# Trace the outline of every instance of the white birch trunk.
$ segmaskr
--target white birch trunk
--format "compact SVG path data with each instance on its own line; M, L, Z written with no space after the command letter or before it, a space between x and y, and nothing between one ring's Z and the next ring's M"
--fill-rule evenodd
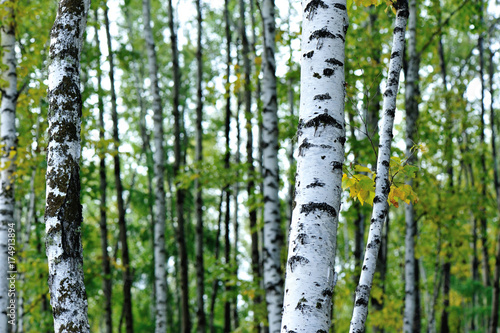
M344 81L345 36L348 28L346 1L314 0L303 2L303 16L301 90L298 135L299 154L297 159L296 194L292 216L286 278L282 326L281 333L327 333L330 327L332 308L332 296L336 281L336 275L334 271L336 246L336 236L341 197L341 184L345 137L344 116L344 100L345 96Z
M283 281L280 258L283 241L283 236L280 225L281 219L280 210L279 187L278 146L277 92L276 88L275 61L275 5L274 0L263 0L262 15L264 30L264 63L262 84L263 88L262 98L263 102L263 140L262 144L263 158L263 173L264 177L263 184L264 206L263 249L263 276L268 316L269 333L279 333L283 303Z
M80 138L82 103L80 88L80 54L82 47L82 38L86 25L86 18L90 4L90 0L79 0L75 1L60 1L57 16L51 34L48 86L49 112L49 137L47 157L46 209L45 213L46 233L46 250L49 268L49 286L54 322L55 333L76 332L90 332L87 316L87 302L84 282L82 244L81 237L82 207L80 203L80 189L79 166L81 145Z
M350 326L350 333L359 333L364 332L368 309L369 297L372 285L381 238L382 227L388 213L388 205L387 201L390 190L389 171L394 118L396 109L396 99L398 91L400 72L402 67L406 25L409 14L407 0L397 0L393 5L397 11L393 39L393 46L389 68L389 73L386 90L384 94L382 127L381 131L377 165L376 188L371 221L363 265L358 286L357 287L354 308Z
M151 93L153 97L153 101L152 106L154 114L153 118L154 122L154 138L155 148L153 156L154 160L155 211L156 220L154 226L155 284L156 297L155 302L155 333L163 333L166 331L167 319L167 286L165 238L166 216L166 201L164 185L165 159L163 144L164 139L162 106L158 83L158 74L157 59L154 40L151 25L151 8L149 0L143 0L144 38L145 36L149 67L149 76L151 83Z
M416 123L418 116L418 76L419 64L418 55L416 49L416 39L417 15L416 0L409 0L409 17L408 22L409 34L408 45L409 61L405 85L406 109L406 155L410 164L414 164L416 159L411 150L414 144L414 140L416 129ZM417 299L418 291L415 278L417 266L415 256L415 244L416 228L414 208L411 202L405 206L405 220L406 224L405 245L405 301L403 325L403 332L416 332L420 326L416 321L415 314L421 309L417 309ZM408 179L406 183L413 187L413 179Z
M15 226L14 211L15 207L14 188L14 177L17 142L15 122L17 98L17 82L15 46L16 41L15 32L14 9L15 1L11 0L7 1L3 0L0 4L0 9L6 9L6 15L0 18L0 36L2 55L2 64L7 67L2 73L1 77L7 84L5 88L1 89L0 120L0 142L3 147L0 152L0 165L2 169L0 176L0 291L0 332L7 332L8 322L16 318L7 315L16 309L7 309L10 305L8 271L16 271L15 266L9 266L15 263L8 259L17 257L11 252L15 252L15 239L8 236L14 234Z

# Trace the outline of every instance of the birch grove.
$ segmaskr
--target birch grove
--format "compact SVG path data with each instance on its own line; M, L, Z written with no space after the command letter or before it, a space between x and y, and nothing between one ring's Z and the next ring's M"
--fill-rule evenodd
M1 79L8 83L0 89L1 94L0 109L0 142L1 146L0 159L1 170L0 177L0 291L0 332L7 332L8 326L12 325L12 318L7 315L11 312L9 298L11 272L16 271L13 253L16 247L15 239L8 235L13 235L17 224L14 218L15 201L14 190L14 173L16 169L17 140L15 118L16 120L16 106L18 97L16 68L17 64L15 48L16 43L14 10L16 2L12 0L2 0L0 4L0 9L4 9L6 14L0 16L1 65L6 67L1 73Z
M368 303L380 245L382 228L388 213L388 197L390 190L389 169L393 136L393 126L396 109L396 98L398 93L400 72L402 68L405 42L405 31L409 13L408 0L398 0L392 4L396 10L396 18L390 62L386 89L384 93L382 127L380 131L380 142L377 163L377 174L372 216L361 274L357 288L353 312L350 327L350 333L364 332L368 309Z
M337 277L335 271L336 236L341 193L342 166L344 159L345 129L344 122L344 67L345 59L344 48L348 22L346 1L312 1L303 1L301 85L298 137L299 153L297 159L296 192L289 237L289 243L284 296L284 308L281 332L329 332L332 309L332 297Z
M83 332L91 332L87 316L87 303L83 272L83 253L81 233L82 217L82 207L80 203L80 181L79 168L81 148L80 143L82 104L80 89L80 54L82 50L82 39L86 26L86 19L90 4L88 0L67 2L61 0L51 34L48 86L49 114L49 138L47 160L45 224L46 236L46 252L48 259L50 300L54 322L55 333Z

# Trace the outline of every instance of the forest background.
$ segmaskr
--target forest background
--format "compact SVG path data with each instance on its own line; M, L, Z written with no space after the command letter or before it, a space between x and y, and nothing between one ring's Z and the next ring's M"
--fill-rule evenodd
M156 45L158 86L163 109L166 205L165 249L167 332L180 332L182 327L200 328L200 312L206 313L206 328L212 332L264 332L267 322L262 274L264 207L262 155L262 75L264 32L260 5L252 0L202 2L201 56L199 52L196 3L186 0L170 3L151 2L152 37ZM404 178L397 170L408 164L416 167L405 175L414 176L413 189L419 198L414 207L417 308L415 331L486 332L494 313L494 295L498 290L499 189L497 164L499 120L495 116L499 60L498 1L434 0L418 2L416 34L418 117L408 153L407 109L408 49L401 79L393 145L392 181L396 189L403 189ZM81 59L83 112L82 130L81 197L84 212L82 230L85 281L91 332L104 332L110 323L116 331L132 331L152 332L155 326L154 247L155 196L153 94L148 60L143 3L135 0L92 2ZM9 4L14 3L18 89L16 120L18 147L9 157L15 159L15 202L17 278L17 317L13 332L53 332L53 325L47 285L48 270L45 249L44 207L47 140L47 64L49 35L58 7L54 1L32 0L0 3L0 17L5 18ZM346 95L346 177L370 176L376 160L377 130L391 47L394 13L385 5L365 6L352 3L348 8L350 24L346 39L345 83ZM300 77L300 3L276 1L276 53L281 215L282 234L287 235L293 200ZM404 216L409 194L392 192L390 213L385 225L366 326L368 332L401 332L405 297L405 263L407 224ZM370 218L370 186L359 183L344 193L338 233L336 263L338 281L333 296L334 310L331 332L345 332L349 326ZM198 91L203 103L203 127L197 126ZM202 265L195 245L198 239L203 239ZM202 138L203 153L198 156L196 137ZM118 157L122 167L118 175L112 165ZM201 90L197 89L198 68L202 68ZM197 207L197 189L201 189L203 204ZM199 308L200 282L203 287L203 308ZM130 256L124 263L124 239ZM109 256L109 272L103 265L104 257ZM102 234L104 209L107 233ZM252 70L246 80L246 60ZM178 232L180 216L185 234ZM203 220L203 228L197 228L197 217ZM120 232L120 226L126 226L126 239ZM6 77L2 77L0 87L6 89ZM103 288L103 281L111 282L111 289ZM107 187L103 193L103 169ZM285 246L281 260L285 268Z

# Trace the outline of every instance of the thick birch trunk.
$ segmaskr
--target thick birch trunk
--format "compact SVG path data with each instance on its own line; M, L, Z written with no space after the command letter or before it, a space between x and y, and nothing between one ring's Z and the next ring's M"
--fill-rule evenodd
M206 333L206 319L204 307L204 297L205 291L204 287L205 279L204 275L203 238L203 201L201 185L197 177L194 184L195 190L195 202L196 224L196 266L197 288L197 305L198 333ZM197 16L197 51L196 55L197 67L197 96L196 119L196 154L195 159L197 163L197 172L199 175L202 171L203 153L203 129L202 125L203 115L203 93L202 86L203 76L202 31L202 17L201 0L196 0Z
M108 252L108 245L107 213L107 182L105 156L105 151L101 151L99 168L100 190L100 232L102 259L103 280L102 284L104 307L104 324L106 333L112 333L112 288L111 271L110 258ZM101 141L105 140L104 108L102 82L102 73L100 59L100 43L98 31L99 31L98 24L95 27L95 41L98 52L97 75L98 108L99 110L99 137ZM99 23L98 9L95 9L95 20Z
M81 236L82 208L80 201L80 178L79 174L80 146L80 137L82 102L80 90L80 54L83 42L82 38L86 25L86 19L90 4L89 0L75 1L63 1L59 3L58 13L51 34L48 86L49 112L49 137L47 157L47 174L45 222L46 226L46 251L48 259L49 273L48 279L54 322L54 331L58 333L90 331L87 315L87 302L84 282L83 265L83 252Z
M415 240L417 232L417 228L413 203L405 205L405 220L406 224L405 247L405 301L403 327L403 332L420 332L420 317L419 300L418 275L418 263L415 257ZM419 114L418 105L419 86L418 88L419 55L416 50L417 8L416 0L410 0L409 5L409 31L408 48L409 60L406 78L405 92L406 106L406 154L409 164L416 164L416 155L412 153L412 148L415 144L416 129L416 125ZM406 183L413 187L413 179L408 179Z
M393 134L392 134L394 118L396 109L396 99L398 91L400 71L401 71L405 39L405 33L406 25L409 14L407 0L399 0L392 4L397 10L392 49L387 86L384 96L383 109L384 113L383 117L377 165L377 169L376 188L371 222L362 270L358 286L356 289L356 296L350 328L351 333L364 331L368 310L368 302L376 266L376 262L381 241L381 237L382 227L388 212L388 205L387 201L390 190L389 173L389 167Z
M283 240L282 230L280 225L281 219L280 210L279 187L278 148L278 131L277 102L275 52L275 7L274 0L263 0L262 14L264 29L264 65L262 85L263 89L263 140L262 144L263 158L263 184L264 206L263 249L263 273L268 315L269 333L280 333L281 315L283 304L283 282L280 259Z
M165 156L163 143L164 139L162 103L158 83L158 72L157 59L154 40L151 25L151 8L149 0L143 0L144 37L146 42L146 46L148 58L151 95L153 99L152 107L153 111L154 131L154 138L155 148L153 157L154 161L155 210L154 237L155 283L155 333L165 333L167 326L167 287L166 260L165 239L166 217L166 197L164 185L165 183Z
M2 56L2 65L6 67L2 72L1 79L7 82L7 86L1 89L0 116L0 142L3 147L0 152L0 165L2 169L0 176L0 291L0 332L7 332L9 320L12 324L13 318L8 317L10 303L9 302L9 271L16 271L15 267L10 265L15 257L12 253L16 249L15 239L8 236L14 234L15 221L14 214L15 201L14 192L14 174L16 167L17 140L15 123L17 98L17 82L15 46L16 42L14 9L15 5L15 0L1 0L0 7L6 11L5 16L1 17L0 28L0 36Z
M303 1L302 65L301 76L301 98L298 133L299 154L297 160L296 195L290 231L284 303L284 309L281 332L329 332L332 310L332 296L336 281L335 266L336 236L341 195L342 166L344 158L345 131L344 122L344 54L345 40L348 24L346 1L313 1Z

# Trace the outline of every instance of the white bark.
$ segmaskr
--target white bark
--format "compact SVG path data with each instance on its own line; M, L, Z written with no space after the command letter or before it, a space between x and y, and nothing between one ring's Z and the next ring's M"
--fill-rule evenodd
M9 271L15 271L15 268L9 266L9 257L16 258L12 253L15 248L15 238L10 237L15 229L14 208L15 208L14 187L15 156L17 149L15 119L17 99L17 83L15 45L16 41L15 33L14 10L15 0L5 1L0 1L0 8L6 9L6 16L0 18L0 34L2 57L2 64L7 68L2 72L1 79L7 82L7 86L1 90L0 115L0 142L3 147L0 152L0 165L3 169L0 175L0 286L0 332L7 332L8 322L13 319L8 317L10 303L9 302Z
M80 202L80 186L79 171L81 115L82 103L80 91L80 54L82 47L82 38L86 25L86 17L90 4L89 0L71 1L60 1L58 13L51 34L48 86L49 112L49 139L47 157L47 175L45 223L46 221L46 250L49 268L49 287L54 320L54 329L56 333L71 332L89 332L90 328L87 317L87 303L84 283L81 233L82 209Z
M164 185L165 161L165 157L163 143L164 139L163 120L163 113L161 100L158 83L158 74L157 59L154 40L151 25L151 8L149 0L143 0L144 37L145 37L149 68L149 73L151 93L153 97L153 102L152 106L154 114L153 118L154 122L154 138L155 148L153 156L154 162L155 210L155 214L156 220L154 225L155 285L156 296L155 301L155 333L163 333L166 331L167 319L167 285L165 238L166 216L166 201Z
M406 142L406 155L410 164L414 164L416 159L411 150L414 144L414 140L416 129L416 123L418 116L418 69L419 71L418 55L416 49L416 39L417 15L416 0L410 0L408 26L409 30L408 51L410 59L407 72L405 88L406 106L406 129L407 133ZM418 291L415 278L417 266L415 256L415 247L416 225L413 204L410 203L405 206L405 220L406 224L405 245L405 301L403 327L403 332L413 332L418 331L419 323L416 322L415 314L419 311L417 301ZM409 179L406 183L413 187L413 179Z
M281 220L280 211L279 185L278 150L278 133L277 100L275 65L275 7L274 0L263 0L262 15L264 30L264 63L262 84L263 90L263 140L262 144L263 158L263 171L264 179L263 184L264 206L263 249L263 275L268 315L269 333L279 333L283 303L283 282L280 257L283 241L283 237L280 225Z
M345 37L348 26L348 19L345 1L331 1L312 0L303 2L303 17L301 87L298 135L299 154L297 160L296 194L290 229L289 243L282 326L281 333L301 333L306 332L327 333L330 327L332 308L332 296L336 281L336 275L334 271L336 246L336 236L341 196L342 165L344 158L345 131L344 122L344 79Z
M376 267L376 263L381 240L381 234L384 221L388 213L388 205L387 201L390 190L389 173L389 167L391 152L391 147L393 136L392 132L396 107L396 100L398 89L400 72L402 67L406 25L409 13L407 0L399 0L393 4L397 11L393 39L393 46L389 68L389 73L386 91L384 92L383 115L377 164L377 172L375 196L373 203L373 207L372 216L362 269L358 286L357 287L354 308L350 326L350 333L357 333L364 332L368 309L369 297Z

